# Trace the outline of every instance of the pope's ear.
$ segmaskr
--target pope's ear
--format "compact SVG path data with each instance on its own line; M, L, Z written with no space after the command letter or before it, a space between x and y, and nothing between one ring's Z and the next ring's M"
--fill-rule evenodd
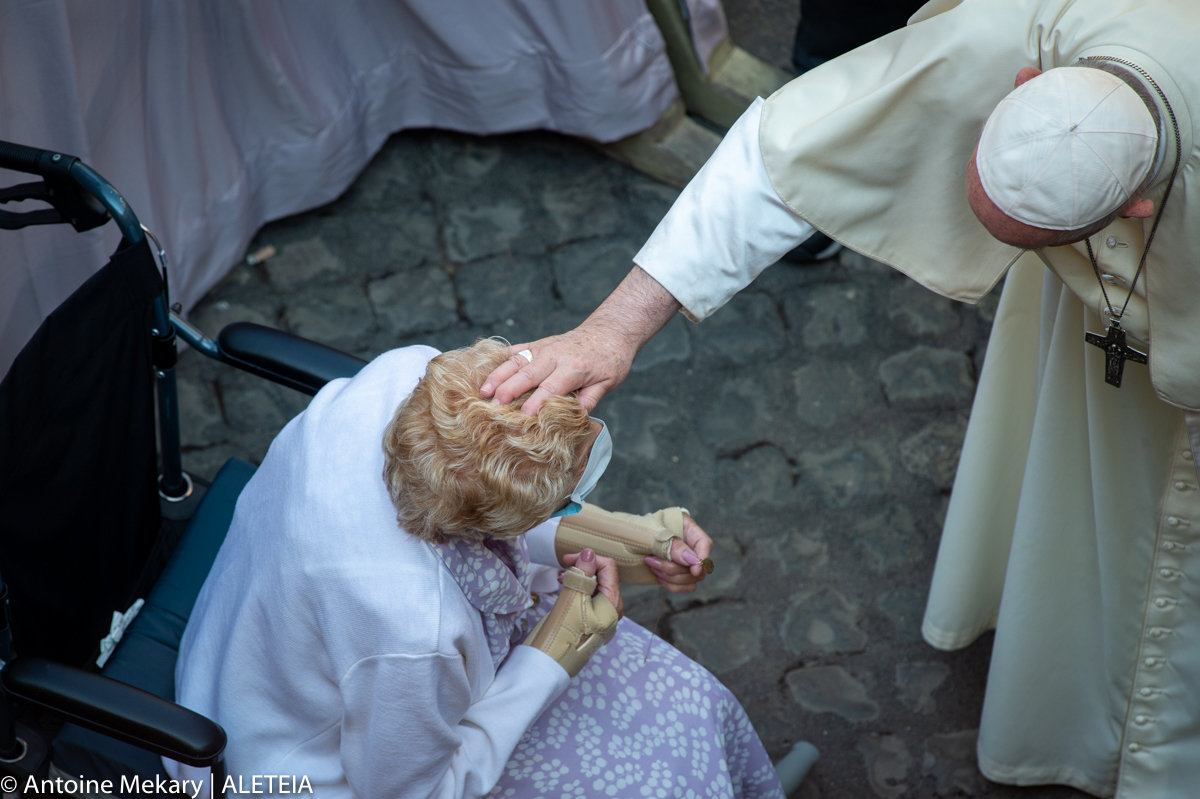
M1153 201L1139 196L1134 198L1119 215L1123 218L1147 219L1153 215L1155 207Z
M1042 70L1035 67L1025 67L1018 72L1014 83L1014 88L1017 88L1030 80L1043 74Z

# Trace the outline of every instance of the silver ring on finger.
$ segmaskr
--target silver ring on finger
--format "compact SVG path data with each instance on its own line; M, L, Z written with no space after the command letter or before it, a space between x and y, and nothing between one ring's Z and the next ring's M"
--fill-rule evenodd
M517 353L517 355L524 357L527 361L527 363L531 363L534 359L534 355L528 348Z

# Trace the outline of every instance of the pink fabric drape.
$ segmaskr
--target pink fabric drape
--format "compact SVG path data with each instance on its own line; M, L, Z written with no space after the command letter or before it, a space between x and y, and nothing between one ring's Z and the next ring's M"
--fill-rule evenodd
M360 0L332 3L315 0L262 0L220 3L38 0L0 0L0 139L78 155L113 183L165 245L172 264L171 298L189 308L231 268L261 224L329 202L345 189L391 133L404 128L435 127L484 134L542 128L609 142L647 128L677 94L662 39L641 0L566 3L561 0ZM114 225L81 235L59 226L0 233L0 371L2 375L44 317L105 262L120 238ZM0 170L0 186L30 179Z

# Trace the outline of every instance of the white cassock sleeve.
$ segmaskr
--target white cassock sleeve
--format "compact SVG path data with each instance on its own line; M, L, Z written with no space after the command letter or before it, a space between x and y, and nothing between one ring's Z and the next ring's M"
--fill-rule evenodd
M759 142L759 125L764 101L756 99L726 135L714 154L686 187L633 261L660 283L682 304L685 314L694 321L702 321L753 281L761 272L814 233L815 229L784 205L772 185L765 169Z
M484 796L495 784L525 731L569 684L567 672L546 654L527 646L515 646L482 697L472 704L466 668L459 657L440 653L367 657L355 664L341 680L345 712L341 725L342 767L355 796L453 799Z

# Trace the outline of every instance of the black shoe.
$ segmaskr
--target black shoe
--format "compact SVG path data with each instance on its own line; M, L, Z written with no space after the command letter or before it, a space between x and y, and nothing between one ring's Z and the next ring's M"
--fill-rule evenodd
M804 265L814 264L833 257L842 249L842 245L823 233L817 231L802 243L791 251L783 256L783 259L795 264Z

